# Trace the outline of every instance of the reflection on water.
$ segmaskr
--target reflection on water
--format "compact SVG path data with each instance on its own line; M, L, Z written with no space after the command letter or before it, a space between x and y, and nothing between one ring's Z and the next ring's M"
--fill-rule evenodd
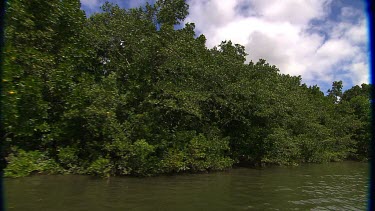
M86 176L67 175L63 176L35 176L18 179L4 179L7 205L7 210L141 210L365 210L366 206L368 183L368 167L366 163L345 162L339 163L303 165L298 167L271 167L260 170L241 168L207 174L201 174L170 176L164 176L148 178L113 177L109 179L103 179Z

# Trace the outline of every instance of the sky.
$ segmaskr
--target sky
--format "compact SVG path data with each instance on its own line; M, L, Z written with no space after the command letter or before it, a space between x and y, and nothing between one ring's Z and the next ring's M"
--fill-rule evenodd
M310 86L318 85L324 93L331 87L333 81L343 80L344 90L363 83L370 83L368 33L366 9L366 4L364 0L238 0L187 0L189 7L189 14L183 24L188 22L195 23L195 31L197 35L204 34L207 39L206 46L210 48L219 45L221 41L228 40L245 46L248 55L245 62L257 61L261 58L280 69L281 73L302 77L302 82ZM100 7L106 0L81 0L81 6L88 16L95 12L100 12ZM130 8L142 6L147 2L152 3L156 0L108 0L124 8Z

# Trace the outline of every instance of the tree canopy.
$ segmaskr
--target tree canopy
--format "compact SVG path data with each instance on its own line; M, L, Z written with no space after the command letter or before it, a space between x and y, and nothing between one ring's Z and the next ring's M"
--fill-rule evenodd
M188 23L181 29L175 30L173 25L182 22L188 14L188 4L183 0L158 0L155 4L131 9L123 9L108 2L102 6L103 11L86 18L78 0L11 0L7 5L2 88L2 115L5 133L2 140L7 161L6 176L23 176L35 172L90 174L107 176L112 175L128 175L145 176L165 173L194 172L225 169L235 165L293 165L305 162L324 162L348 159L364 160L368 158L370 137L370 85L355 86L343 92L341 81L335 81L325 96L318 86L308 86L301 82L301 77L281 74L278 68L261 59L257 62L246 63L245 47L226 40L211 49L206 47L204 35L197 36L194 31L194 23Z

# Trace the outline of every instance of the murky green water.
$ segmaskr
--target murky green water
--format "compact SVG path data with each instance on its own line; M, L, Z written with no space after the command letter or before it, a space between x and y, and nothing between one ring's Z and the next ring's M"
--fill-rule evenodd
M180 210L329 210L366 210L368 179L368 163L345 162L339 163L304 165L297 167L272 167L260 170L243 168L233 169L229 171L206 174L200 174L156 177L152 178L131 178L117 177L108 179L103 179L86 176L35 176L18 179L4 179L7 210L57 210L61 211L74 210Z

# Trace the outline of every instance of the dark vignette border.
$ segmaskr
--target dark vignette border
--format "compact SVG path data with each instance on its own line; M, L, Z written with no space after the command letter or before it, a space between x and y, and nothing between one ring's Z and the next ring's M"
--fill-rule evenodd
M372 132L371 145L370 168L370 181L368 199L368 210L375 210L375 201L374 203L375 195L375 184L374 180L375 174L375 130L374 132L375 126L375 105L373 100L375 99L375 91L374 86L370 86L372 87L371 94L371 101L372 119L371 128ZM369 25L369 44L370 56L369 60L370 62L370 66L371 84L374 84L375 80L375 63L374 65L375 57L375 43L374 39L375 35L375 0L367 0L367 9Z

